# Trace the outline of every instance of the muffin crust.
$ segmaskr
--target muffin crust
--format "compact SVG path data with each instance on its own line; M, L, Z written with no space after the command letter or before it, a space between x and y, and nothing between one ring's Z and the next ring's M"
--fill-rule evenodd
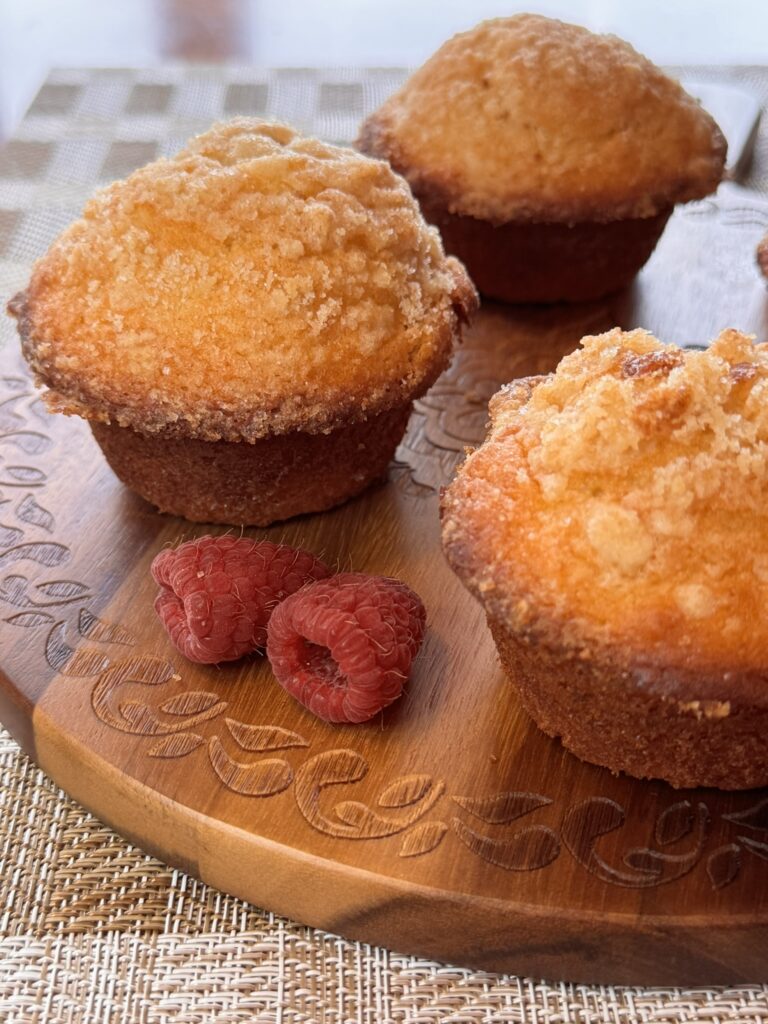
M706 352L685 351L659 342L645 331L613 332L588 339L549 376L510 384L491 400L492 423L486 443L467 460L444 498L444 549L454 569L484 605L503 660L536 722L584 758L635 774L667 778L676 785L715 785L735 788L768 783L768 759L757 722L768 722L768 473L768 348L733 330L725 330Z
M498 225L471 217L448 213L422 199L421 206L426 219L438 227L446 249L458 257L471 273L473 281L483 295L509 302L585 301L602 297L627 285L650 256L672 211L667 209L654 216L599 223L587 222L570 225L556 222L544 223L513 221Z
M436 232L425 225L405 183L384 163L301 136L288 127L242 119L213 127L171 160L159 160L101 191L35 266L29 286L9 307L18 318L24 352L55 409L153 434L246 442L291 431L322 432L402 404L424 390L446 365L458 325L476 304L476 296L460 264L444 255Z
M388 466L407 425L411 406L406 404L324 433L296 431L248 442L214 441L143 434L117 425L91 422L92 431L112 470L121 481L161 511L195 522L213 522L264 527L278 520L325 510L356 496L373 483L386 477Z
M511 220L570 223L653 216L679 202L702 197L714 190L722 175L727 144L714 121L678 84L622 40L537 15L525 14L488 21L449 40L364 124L358 144L365 153L386 158L407 177L415 193L443 206L449 213L467 215L498 224Z

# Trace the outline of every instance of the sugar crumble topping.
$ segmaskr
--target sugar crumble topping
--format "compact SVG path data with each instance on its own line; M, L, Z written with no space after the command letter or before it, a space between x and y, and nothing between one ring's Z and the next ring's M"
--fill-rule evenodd
M101 405L112 407L112 418L149 431L183 419L191 431L205 434L205 424L218 414L239 413L237 434L258 436L302 423L322 429L326 407L354 394L360 407L385 403L392 392L413 390L426 374L434 375L447 359L458 314L470 303L471 287L456 261L445 258L437 232L425 224L406 184L382 162L298 134L286 126L241 118L212 128L171 159L160 159L99 192L35 267L28 293L32 361L64 408L97 416ZM211 437L223 436L220 423L210 428Z
M617 637L647 652L667 644L688 656L739 661L765 666L768 656L768 460L768 347L735 330L727 329L703 352L662 344L645 330L615 331L588 338L547 377L508 386L491 401L492 426L486 443L467 460L453 489L446 533L451 544L457 534L476 551L475 583L490 580L508 596L508 612L517 619L520 596L580 635Z
M706 351L685 350L662 344L645 331L615 332L583 339L582 348L562 360L556 372L535 389L521 412L521 435L527 439L529 468L540 482L546 500L555 501L589 480L594 496L592 516L606 523L597 533L635 538L641 547L648 547L639 537L682 537L697 530L699 513L719 508L722 512L764 514L768 482L768 345L754 345L752 339L734 330L724 331ZM607 516L600 492L621 495L621 521L614 510Z

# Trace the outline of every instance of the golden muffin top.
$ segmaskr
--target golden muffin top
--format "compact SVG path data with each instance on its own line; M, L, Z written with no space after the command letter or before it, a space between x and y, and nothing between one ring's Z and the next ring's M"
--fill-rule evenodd
M364 125L358 145L366 152L387 158L408 178L416 194L440 200L451 211L501 223L509 220L574 221L648 217L677 202L703 197L715 189L723 173L726 143L715 122L678 84L622 40L537 15L524 14L487 21L447 41Z
M461 265L444 255L437 232L424 223L406 183L384 163L299 135L287 126L240 119L211 128L171 159L160 159L102 190L34 266L29 287L10 306L19 319L25 354L58 409L151 432L163 431L208 439L249 440L298 428L316 432L394 405L432 381L448 360L458 324L477 301Z
M444 501L444 544L451 564L491 613L533 639L599 656L601 649L636 662L719 670L768 670L768 380L768 344L755 345L736 330L725 330L707 351L687 351L661 343L643 330L589 337L548 376L510 384L491 400L492 425L485 443L465 462Z

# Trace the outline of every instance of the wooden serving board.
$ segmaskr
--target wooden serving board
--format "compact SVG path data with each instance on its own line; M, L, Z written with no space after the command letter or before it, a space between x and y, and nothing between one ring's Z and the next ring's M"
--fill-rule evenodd
M483 437L487 400L502 381L548 370L585 335L615 326L646 326L665 340L702 344L728 324L768 337L768 296L754 265L754 246L768 227L768 206L736 189L675 215L655 256L631 291L597 304L551 308L485 306L452 367L418 406L387 483L335 511L248 533L304 546L342 568L401 576L423 597L429 613L429 630L405 697L366 726L342 727L320 723L281 690L261 656L219 667L190 665L172 648L155 618L149 564L160 548L210 531L157 513L114 480L83 421L47 415L15 353L4 353L0 403L0 717L32 757L73 797L144 849L215 886L311 925L407 952L527 975L589 982L680 984L768 980L768 792L675 791L663 783L635 781L580 762L530 724L501 672L480 609L448 570L439 546L438 495L467 446Z

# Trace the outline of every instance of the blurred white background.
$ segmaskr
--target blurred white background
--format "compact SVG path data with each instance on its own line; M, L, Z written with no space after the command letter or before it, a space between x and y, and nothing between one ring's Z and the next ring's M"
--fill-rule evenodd
M485 18L530 10L582 24L594 30L615 32L658 63L768 64L768 0L548 0L526 4L483 0L271 0L0 0L0 138L7 136L18 122L50 66L147 66L167 61L190 60L208 62L229 61L267 66L418 65L449 36Z

